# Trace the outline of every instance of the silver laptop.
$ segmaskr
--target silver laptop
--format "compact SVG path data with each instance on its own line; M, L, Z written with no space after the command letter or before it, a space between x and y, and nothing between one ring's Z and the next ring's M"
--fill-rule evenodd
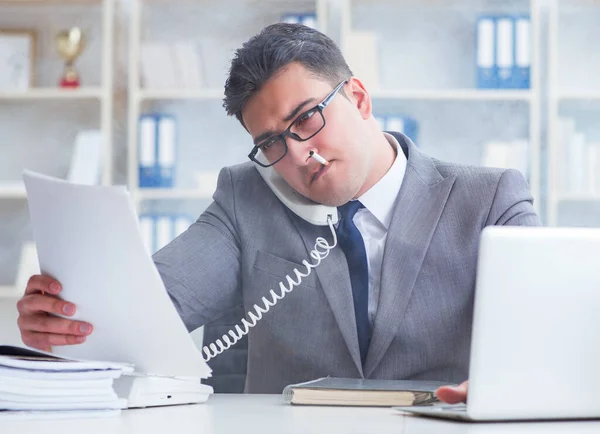
M425 407L398 407L401 411L436 417L480 421L566 419L600 418L600 229L569 228L490 227L483 231L480 245L470 359L468 404L454 406L441 404Z

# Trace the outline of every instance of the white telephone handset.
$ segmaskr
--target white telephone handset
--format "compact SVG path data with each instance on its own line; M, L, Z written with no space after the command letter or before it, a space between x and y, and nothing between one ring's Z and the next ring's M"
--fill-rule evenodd
M265 313L288 293L301 283L302 279L310 274L321 262L337 244L337 237L334 226L338 221L338 213L337 208L315 203L296 192L272 167L263 167L256 165L259 173L279 200L296 214L313 225L328 225L333 236L333 244L329 244L325 238L318 237L315 242L315 247L310 253L313 263L303 259L302 263L306 268L303 272L294 267L295 280L287 274L286 278L287 286L283 280L279 282L280 293L270 289L270 299L262 296L262 305L256 304L246 315L249 319L243 318L241 322L215 342L203 347L203 358L206 363L217 355L223 352L235 344L255 326ZM259 154L256 158L265 158Z
M336 207L332 207L316 203L303 196L296 191L271 167L263 167L256 165L257 170L280 201L296 214L308 222L314 225L324 226L328 225L330 218L335 225L338 220L338 212ZM256 158L260 158L257 154Z

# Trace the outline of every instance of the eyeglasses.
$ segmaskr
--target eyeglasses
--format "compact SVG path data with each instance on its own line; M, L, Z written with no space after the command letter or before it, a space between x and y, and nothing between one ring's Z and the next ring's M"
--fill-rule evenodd
M306 141L312 138L324 128L327 123L323 114L323 110L333 99L339 91L349 80L344 80L335 87L325 98L321 103L299 115L288 127L282 134L275 135L256 145L252 150L248 156L250 160L263 167L269 167L275 164L285 157L288 151L288 147L285 138L290 137L297 141ZM259 149L266 160L258 155Z

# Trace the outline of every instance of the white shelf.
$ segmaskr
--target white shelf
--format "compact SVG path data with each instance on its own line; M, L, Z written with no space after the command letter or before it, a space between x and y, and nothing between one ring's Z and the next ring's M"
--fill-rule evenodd
M45 100L94 99L101 99L105 94L101 88L91 87L87 88L70 89L52 88L35 88L25 91L0 91L0 100Z
M178 199L211 199L213 193L197 189L178 189L160 188L156 189L146 188L139 188L135 194L140 200L148 200L171 199L177 200Z
M590 202L600 201L600 194L593 194L564 194L556 196L556 202L565 201L592 201Z
M140 90L138 94L138 101L149 100L210 100L214 99L219 100L223 98L223 89L156 89L152 90Z
M582 92L566 92L559 94L559 100L568 101L566 100L577 101L600 101L600 91L594 91L586 92L580 91Z
M103 0L0 0L0 5L21 5L25 6L32 5L89 5L100 4Z
M512 90L500 89L496 90L466 89L453 89L445 90L441 89L439 90L376 90L370 93L372 98L383 99L403 99L426 100L455 101L531 101L531 90Z
M26 198L26 191L24 185L16 183L4 184L0 183L0 199L22 199Z

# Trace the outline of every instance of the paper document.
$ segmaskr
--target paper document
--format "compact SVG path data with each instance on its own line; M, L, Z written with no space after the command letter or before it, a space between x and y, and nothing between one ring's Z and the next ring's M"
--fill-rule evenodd
M127 407L127 399L120 399L113 388L113 380L132 370L131 365L99 362L84 362L58 358L45 352L40 352L21 347L0 346L0 407L0 411L29 411L33 410L48 411L68 411L79 409L99 411L120 409ZM31 372L41 375L36 379L29 376ZM57 373L62 374L62 378L56 378ZM86 378L87 374L92 374L93 378Z
M206 365L171 301L159 274L143 243L137 215L132 201L125 187L77 185L25 170L24 175L33 232L36 243L41 272L54 277L61 282L63 289L59 296L77 305L77 313L72 318L90 322L95 329L83 345L57 346L53 348L55 354L65 357L92 360L102 360L133 364L137 372L156 375L201 378L210 376L211 369Z

